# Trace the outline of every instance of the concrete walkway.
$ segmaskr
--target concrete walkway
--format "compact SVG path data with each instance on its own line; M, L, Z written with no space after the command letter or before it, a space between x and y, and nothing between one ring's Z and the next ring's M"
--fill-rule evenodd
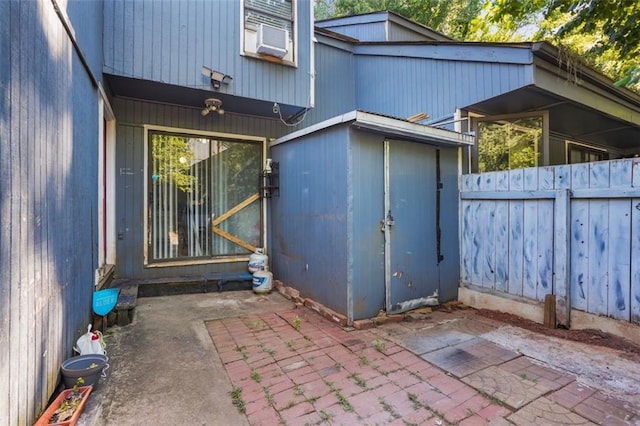
M262 297L243 291L212 294L187 295L140 299L133 325L115 329L107 339L110 360L110 377L95 390L81 424L118 425L138 424L265 425L345 424L440 425L450 424L471 425L640 424L640 365L617 352L539 335L479 317L472 310L436 311L414 320L387 324L368 330L342 329L307 308L297 307L277 293Z

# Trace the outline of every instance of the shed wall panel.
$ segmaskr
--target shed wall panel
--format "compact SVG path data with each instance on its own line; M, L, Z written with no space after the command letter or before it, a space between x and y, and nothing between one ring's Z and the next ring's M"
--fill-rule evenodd
M274 275L300 291L303 297L309 297L338 312L347 313L347 285L349 255L347 242L352 235L348 225L348 126L340 126L312 134L303 140L290 142L272 147L272 158L280 163L280 196L271 199L271 215L273 248L271 254Z
M457 298L457 287L460 277L460 259L459 240L454 236L459 235L458 208L459 193L457 185L458 179L458 148L440 148L440 169L442 186L440 207L441 249L442 259L438 265L440 277L440 301L449 301Z
M350 216L351 237L349 241L352 262L349 266L350 281L352 285L353 316L357 319L374 317L385 306L384 257L384 235L380 228L380 221L384 216L384 167L383 136L351 131L352 145L350 151L350 173L351 179L349 199L351 204Z

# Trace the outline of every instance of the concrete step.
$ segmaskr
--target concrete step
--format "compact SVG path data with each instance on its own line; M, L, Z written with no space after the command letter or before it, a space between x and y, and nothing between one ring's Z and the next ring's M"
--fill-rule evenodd
M120 293L117 304L114 310L116 323L120 326L128 325L133 320L134 312L138 297L153 297L184 294L190 294L226 291L247 290L252 290L252 273L244 272L232 272L210 273L200 277L180 277L143 280L121 279L112 280L111 287L120 288Z

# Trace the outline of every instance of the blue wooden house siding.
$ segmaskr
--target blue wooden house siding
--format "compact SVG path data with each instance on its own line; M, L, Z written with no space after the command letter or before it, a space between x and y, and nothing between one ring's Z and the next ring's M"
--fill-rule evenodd
M354 83L356 77L355 70L357 60L353 54L351 44L342 41L330 39L318 34L319 42L316 46L316 77L315 81L317 94L314 108L310 109L307 113L304 120L298 128L305 127L325 120L336 115L356 109L357 87Z
M0 171L0 379L0 425L31 424L47 403L57 383L60 363L72 354L72 346L90 321L95 270L97 266L97 213L99 113L99 93L79 56L83 55L93 67L101 56L100 45L94 46L102 25L100 2L70 3L57 15L52 1L1 1L0 6L0 157L2 164ZM75 49L63 22L75 31L81 50ZM96 47L96 52L83 52L83 48Z
M145 267L144 253L145 239L144 227L145 203L144 183L147 178L144 173L146 159L144 155L145 125L152 125L178 129L186 133L209 132L273 138L282 132L280 121L228 114L214 117L203 117L197 109L141 101L116 98L112 104L115 113L118 118L117 126L116 191L116 223L118 260L115 272L118 277L148 279L190 276L201 278L207 273L215 271L220 272L246 270L246 261L238 262L149 268Z
M447 59L415 57L408 51L406 56L390 56L382 54L387 48L377 52L372 45L370 49L356 49L357 97L358 108L368 111L374 111L399 117L408 117L421 111L431 115L427 122L453 118L456 108L499 95L524 86L531 82L531 69L526 65L483 62L476 62L455 58ZM526 57L527 51L518 52ZM377 70L372 72L366 70Z
M234 77L230 85L221 87L220 92L235 96L293 105L303 108L309 106L312 80L310 74L312 50L311 42L312 32L310 1L297 1L297 63L295 67L282 65L247 57L241 55L240 27L241 17L241 1L149 1L104 0L104 73L199 89L210 90L210 82L201 75L201 67L206 66Z
M386 11L344 17L315 22L316 26L322 28L357 39L362 42L390 42L399 41L408 42L453 40L452 39L429 28L417 23L408 20L394 13Z

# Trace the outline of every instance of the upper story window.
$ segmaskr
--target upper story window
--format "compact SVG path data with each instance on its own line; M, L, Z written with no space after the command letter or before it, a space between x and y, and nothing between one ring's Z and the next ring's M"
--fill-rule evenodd
M243 22L242 52L247 55L284 63L294 64L296 44L295 0L243 0Z

